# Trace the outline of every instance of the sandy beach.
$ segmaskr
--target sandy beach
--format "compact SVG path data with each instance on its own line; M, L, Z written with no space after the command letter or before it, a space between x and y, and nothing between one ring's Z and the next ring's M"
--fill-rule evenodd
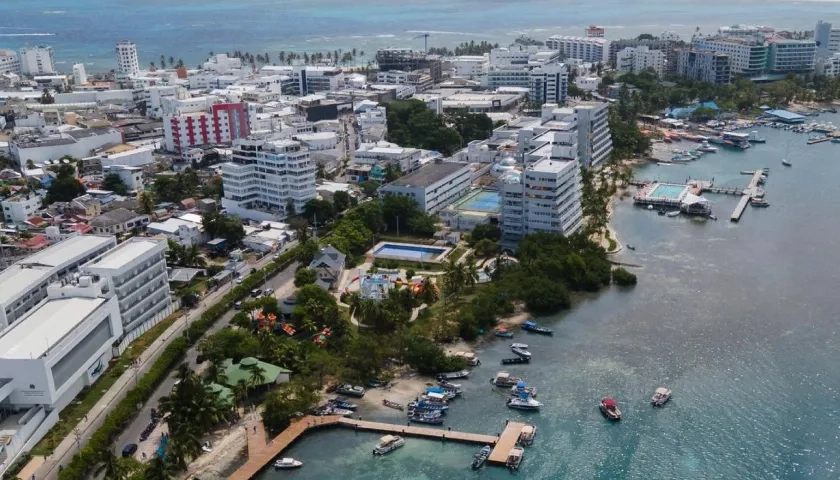
M187 472L179 477L183 479L201 478L203 480L224 480L233 468L240 464L246 458L247 442L246 432L241 425L237 425L230 429L219 429L206 439L211 442L212 452L203 454L190 464Z
M357 403L362 403L374 407L389 410L390 408L383 405L383 400L387 400L399 403L405 405L412 401L422 393L429 385L434 383L434 378L414 373L406 375L399 376L394 380L389 388L374 388L368 389L364 397L356 400L350 399Z
M531 314L524 310L524 305L517 305L515 313L508 316L500 318L498 322L499 327L509 328L519 326L532 318Z

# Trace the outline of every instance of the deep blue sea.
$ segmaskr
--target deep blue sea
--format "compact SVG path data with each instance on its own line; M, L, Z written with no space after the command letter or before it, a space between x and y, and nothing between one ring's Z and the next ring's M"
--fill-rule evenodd
M86 62L89 72L115 69L114 43L125 38L137 43L142 66L159 60L160 55L182 59L189 65L197 65L210 53L238 50L275 55L280 51L321 51L356 48L370 53L383 46L423 47L423 40L415 38L420 31L430 32L429 46L451 46L465 40L508 42L522 33L541 39L554 34L581 35L586 24L606 25L608 38L619 38L644 32L657 34L666 29L688 36L698 27L707 32L725 24L742 23L768 24L787 29L812 29L818 19L840 21L840 3L830 0L709 0L701 2L693 0L529 0L215 0L1 0L0 5L0 48L18 48L26 44L51 44L60 69L69 71L73 62Z

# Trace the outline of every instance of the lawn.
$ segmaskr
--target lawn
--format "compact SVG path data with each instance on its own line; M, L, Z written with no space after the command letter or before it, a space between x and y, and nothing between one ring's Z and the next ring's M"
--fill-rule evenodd
M458 260L467 252L467 248L459 245L452 250L448 256L447 259L454 262Z

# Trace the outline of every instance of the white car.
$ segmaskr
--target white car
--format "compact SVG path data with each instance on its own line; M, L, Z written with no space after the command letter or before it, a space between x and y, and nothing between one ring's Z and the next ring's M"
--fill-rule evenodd
M236 284L238 285L243 283L243 279L244 278L240 277L236 279Z

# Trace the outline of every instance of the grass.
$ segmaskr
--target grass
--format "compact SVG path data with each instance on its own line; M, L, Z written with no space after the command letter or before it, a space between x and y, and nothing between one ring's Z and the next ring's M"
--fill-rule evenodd
M608 229L605 234L605 238L607 239L608 243L608 252L613 252L617 250L618 246L617 242L611 237L611 233Z
M467 248L459 245L452 250L447 258L448 259L454 262L458 260L467 252Z
M158 337L180 318L180 314L172 314L150 329L130 344L125 351L96 381L93 385L81 391L78 395L60 414L59 421L47 433L33 448L30 453L34 455L49 455L64 438L71 434L72 430L116 382L120 377L141 354L158 339Z
M401 233L398 237L395 231L390 231L388 232L377 235L378 241L385 241L401 243L414 243L428 245L434 244L436 240L434 238L424 237L420 237L409 234Z

